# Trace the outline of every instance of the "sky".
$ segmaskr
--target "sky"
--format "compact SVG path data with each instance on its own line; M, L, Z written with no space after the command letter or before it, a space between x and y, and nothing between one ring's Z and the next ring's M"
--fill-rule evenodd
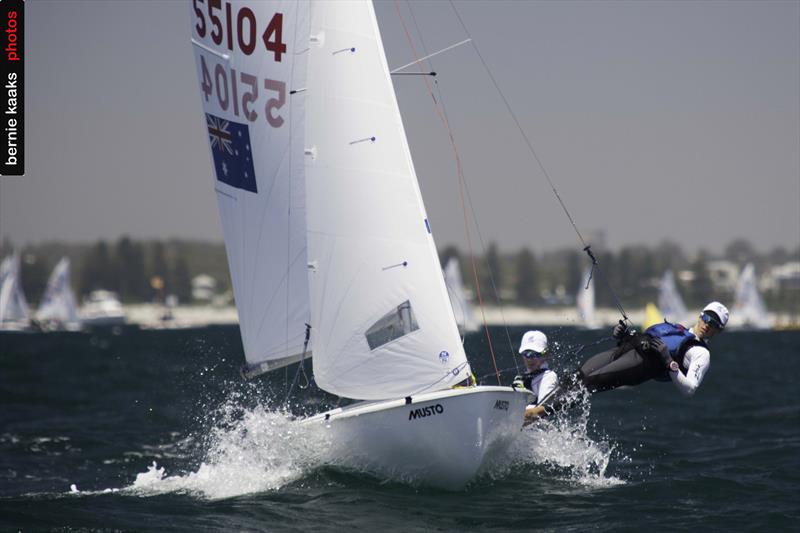
M630 244L656 244L668 238L686 249L720 251L733 239L748 239L760 250L800 246L800 1L618 2L469 2L455 3L473 41L431 59L455 139L481 238L511 252L525 246L535 251L580 246L574 230L475 53L478 48L583 236L613 249ZM26 176L0 178L0 237L18 245L54 240L84 242L121 237L223 240L212 186L212 172L190 39L190 2L27 1L26 6ZM421 76L393 78L421 189L438 247L467 245L454 154ZM400 2L375 3L390 68L415 59L401 21L406 24L418 54L436 51L468 38L448 2Z

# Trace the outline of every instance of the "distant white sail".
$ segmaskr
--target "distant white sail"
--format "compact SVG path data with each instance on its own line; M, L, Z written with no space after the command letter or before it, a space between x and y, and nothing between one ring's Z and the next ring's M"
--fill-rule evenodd
M213 16L210 4L191 3L194 52L215 176L214 182L248 370L251 375L297 361L303 355L306 325L310 320L307 273L304 165L304 97L308 40L309 6L307 2L267 1L261 2L231 2L232 25L224 29L219 21L226 16L222 8Z
M78 327L80 322L75 299L70 284L70 260L65 257L60 260L51 273L43 298L36 316L39 321L50 323L57 328L73 328Z
M595 329L599 327L595 314L595 296L594 279L591 268L587 268L584 272L576 296L576 306L580 325L588 329Z
M743 269L739 277L735 297L735 301L730 323L731 327L749 327L759 329L766 329L771 327L771 321L768 315L766 307L758 291L754 265L749 262Z
M678 291L672 271L668 269L664 273L660 281L657 305L663 317L672 322L683 323L688 318L688 311Z
M306 167L309 272L314 351L313 368L316 381L323 389L341 396L362 399L400 398L419 391L445 389L465 378L469 370L446 289L403 128L372 3L313 2L308 77L306 139L307 146Z
M19 254L15 254L6 257L0 265L0 329L5 325L10 326L14 324L27 323L29 319L29 307L21 286L19 262Z
M478 331L480 323L476 320L472 305L469 301L466 296L461 274L459 262L457 258L451 257L448 261L443 271L445 281L455 315L456 321L462 333Z

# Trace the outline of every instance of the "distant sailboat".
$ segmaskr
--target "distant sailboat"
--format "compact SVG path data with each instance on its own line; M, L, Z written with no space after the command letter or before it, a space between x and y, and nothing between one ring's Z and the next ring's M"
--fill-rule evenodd
M30 316L28 304L23 292L20 278L19 255L15 253L5 258L0 265L0 330L13 331L27 330L30 326Z
M245 5L233 3L231 17L250 32L227 41L212 25L214 18L196 3L190 6L195 57L215 175L215 186L247 364L244 372L251 377L311 357L315 382L326 392L356 400L373 400L322 413L304 423L317 423L330 430L337 464L450 488L463 487L487 460L519 435L530 393L507 386L472 386L453 389L471 375L443 278L402 123L372 2L289 2L267 1Z
M591 268L587 268L584 272L576 296L576 305L579 325L587 329L596 329L600 326L595 315L595 296L594 279Z
M660 281L657 305L662 317L660 321L665 319L671 322L680 323L686 325L685 321L690 318L686 307L677 288L674 277L673 272L668 269L664 273Z
M728 327L736 328L737 327L757 329L768 329L772 327L772 323L763 300L758 291L754 265L750 262L743 268L738 281L735 296L735 302Z
M451 257L448 261L443 272L445 281L452 306L454 311L460 334L478 331L480 326L475 317L472 306L466 296L461 274L459 262L455 257Z
M36 317L44 329L53 330L80 330L81 324L74 296L70 284L70 260L65 257L60 260L54 268L48 281L47 287L38 311Z

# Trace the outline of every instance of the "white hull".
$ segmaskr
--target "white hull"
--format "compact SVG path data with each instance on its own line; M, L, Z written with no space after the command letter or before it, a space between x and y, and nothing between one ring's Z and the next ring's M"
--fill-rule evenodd
M516 390L509 387L481 386L441 391L414 396L409 403L404 399L375 402L367 402L333 410L307 419L304 423L324 423L333 434L330 440L337 449L331 450L334 464L374 473L393 479L418 483L454 490L464 487L478 472L487 459L505 451L521 430L525 408L532 396L528 391Z

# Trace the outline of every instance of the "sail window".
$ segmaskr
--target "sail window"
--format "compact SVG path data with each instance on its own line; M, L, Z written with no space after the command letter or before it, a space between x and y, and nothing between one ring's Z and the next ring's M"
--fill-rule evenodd
M414 331L419 329L419 327L409 301L407 300L382 317L366 331L366 338L371 351L383 345Z

